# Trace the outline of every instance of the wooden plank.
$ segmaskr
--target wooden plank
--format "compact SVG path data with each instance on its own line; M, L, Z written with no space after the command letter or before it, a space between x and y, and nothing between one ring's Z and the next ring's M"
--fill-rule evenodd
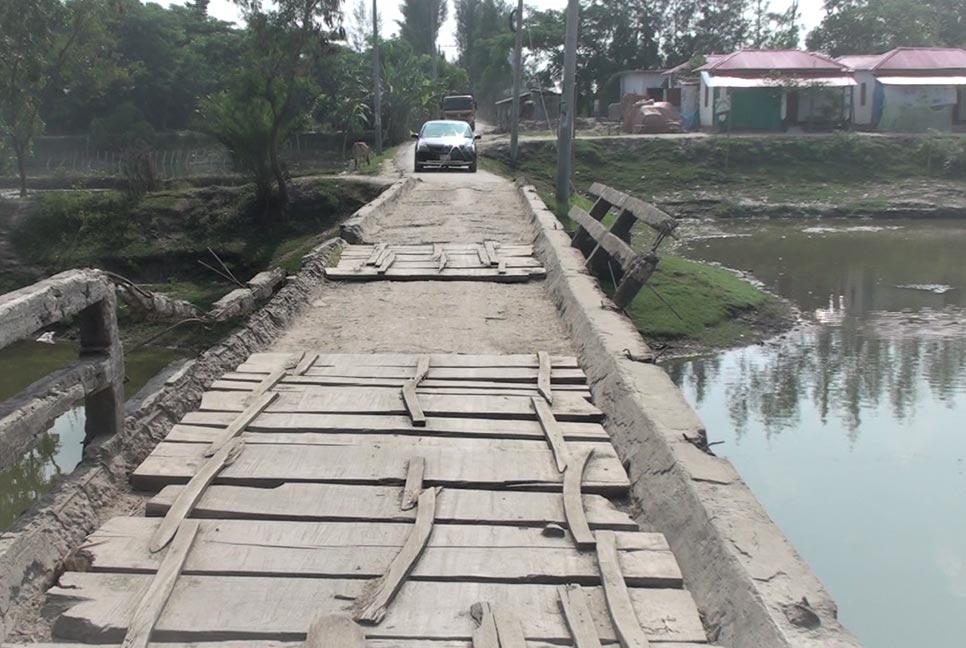
M437 272L440 273L446 268L448 263L448 256L444 253L439 256L437 267Z
M122 642L122 648L145 648L148 644L155 625L161 615L180 575L189 551L198 531L199 523L193 520L185 520L181 524L173 541L144 596L141 598Z
M493 241L484 241L484 249L488 262L488 263L484 265L497 265L499 260L497 252Z
M426 417L420 404L420 400L417 394L415 385L413 381L409 381L402 386L401 393L405 408L414 427L425 427L426 423Z
M597 535L597 556L609 615L622 648L647 648L650 644L642 628L621 570L618 556L616 538L611 531L600 531Z
M637 219L658 231L673 231L677 225L676 220L658 208L637 198L616 190L600 183L593 183L588 193L593 196L597 196L619 206L624 210L631 212Z
M312 623L308 630L304 644L304 648L366 648L366 640L364 632L349 616L342 614L321 615Z
M192 642L151 642L148 648L304 648L302 642L276 641L243 641L232 641ZM456 640L392 639L388 640L376 639L367 639L366 648L473 648L471 641ZM90 648L90 644L85 644L68 642L46 643L41 642L26 644L4 644L4 648ZM527 648L561 648L559 644L551 644L544 642L527 641ZM684 643L676 642L672 648L714 648L706 644ZM99 648L120 648L119 644L99 644Z
M385 275L390 268L393 264L396 258L394 253L390 252L385 255L377 269L376 272L379 275ZM327 273L328 276L328 270Z
M537 382L538 372L536 368L517 367L507 368L470 368L440 367L433 365L426 378L430 380L447 380L452 381L463 380L499 382L525 382L533 384ZM336 366L334 367L317 367L307 371L307 377L331 376L350 377L391 377L409 379L412 369L408 367L356 367ZM580 369L551 369L551 384L585 384L586 376ZM294 376L285 382L294 381Z
M430 368L431 361L429 355L421 355L418 360L415 374L412 379L414 386L418 386L427 376Z
M493 611L493 615L499 639L500 648L526 648L526 641L523 629L517 616L510 610L506 607L497 605Z
M258 383L254 387L249 395L253 400L257 399L275 386L284 376L288 372L284 369L279 369L265 377Z
M529 441L405 437L406 443L394 442L392 438L365 436L361 445L274 445L250 444L236 461L219 472L203 458L204 446L199 444L161 442L131 475L132 486L141 490L156 490L166 485L201 479L206 483L268 486L286 482L341 483L368 485L392 484L403 485L406 477L406 461L413 456L423 456L434 471L426 477L426 484L454 487L504 487L561 492L563 479L547 446ZM587 469L584 491L601 494L624 495L630 484L613 448L606 444L592 444L600 447ZM573 448L587 450L587 444L577 443ZM225 456L223 450L209 461Z
M575 648L602 648L585 595L580 585L563 585L558 588L561 606L568 626L572 634Z
M408 510L416 506L419 496L422 491L425 468L425 459L422 457L414 457L409 460L407 468L407 474L401 504L402 510Z
M544 398L549 404L553 404L553 397L551 385L551 370L550 357L548 353L544 351L537 352L538 360L538 373L537 384L538 390Z
M434 524L437 491L434 487L423 491L418 498L416 520L401 550L393 560L383 577L369 584L361 598L356 601L354 620L369 624L380 624L385 617L388 607L421 556L432 533Z
M481 601L472 605L470 609L470 615L474 620L476 624L472 634L473 648L500 648L500 643L495 618L492 611L492 607L489 602Z
M301 358L292 371L289 377L301 377L311 368L318 358L318 353L303 353Z
M500 258L498 264L498 274L504 274L507 272L508 264L507 259L503 258Z
M264 411L280 413L378 414L409 414L400 390L386 388L330 387L326 389L301 392L280 392ZM420 397L420 406L427 416L436 416L531 419L536 417L531 398L514 396L427 394ZM546 406L558 420L600 422L604 414L581 396L569 393L560 393L551 406ZM246 395L242 392L228 392L210 391L203 394L200 409L210 411L243 412L246 407Z
M392 245L388 248L399 256L430 256L434 254L434 248L442 253L455 254L469 254L476 255L477 243L446 243L442 244ZM533 256L533 246L529 244L507 244L495 243L494 247L501 256ZM370 245L349 245L343 251L341 256L366 259L371 256L375 248Z
M309 620L319 615L343 613L366 586L362 579L343 579L203 576L183 575L178 581L155 629L157 641L251 640L274 641L303 639ZM527 621L527 641L566 644L571 636L561 613L546 613L559 608L556 585L459 582L406 581L394 600L383 623L366 631L369 639L471 640L472 624L465 613L475 601L498 601ZM101 643L120 642L133 615L137 600L150 584L151 575L83 572L66 572L48 592L48 604L64 610L53 624L52 632L55 638ZM707 641L691 595L685 590L632 588L631 602L643 625L652 630L654 641ZM617 638L607 615L603 593L597 586L585 590L601 641L612 642Z
M552 452L558 471L564 472L571 461L571 454L560 430L553 412L550 406L538 397L531 397L531 403L546 437L549 446Z
M348 415L281 413L262 413L246 429L246 440L258 442L254 437L260 434L277 433L316 433L399 434L421 436L440 436L534 440L545 440L545 435L539 422L513 419L488 419L441 417L428 419L425 427L415 428L406 415ZM189 412L182 420L181 426L176 425L172 430L172 441L209 443L220 430L234 418L235 414L228 412ZM566 441L609 441L610 437L599 423L577 422L557 422ZM197 428L204 426L215 428L207 434Z
M435 260L439 259L443 254L441 246L437 243L432 243L432 259Z
M400 510L402 486L372 486L314 483L285 483L273 488L261 488L225 485L213 485L206 489L192 510L192 517L215 519L232 518L250 520L292 520L327 522L360 520L379 522L411 522L415 517L414 511ZM498 525L541 528L548 523L567 525L561 496L554 493L460 489L445 489L439 496L437 506L437 521L441 524L466 525ZM592 529L637 530L637 525L626 513L618 510L603 496L592 494L583 497L585 513ZM169 485L146 504L146 516L164 516L185 489L183 485Z
M640 255L626 243L616 236L610 233L607 229L579 207L575 206L570 209L569 217L585 229L585 230L601 248L607 252L614 261L620 265L622 269L627 269L635 259Z
M372 266L377 265L378 261L385 251L387 247L387 243L378 243L371 251L365 264ZM353 248L355 246L347 246L346 251ZM345 256L345 250L342 255Z
M594 547L596 543L594 536L591 532L584 512L582 500L582 484L584 471L588 463L593 449L577 453L568 464L564 477L563 495L565 515L576 546L581 549L589 549Z
M397 255L393 267L407 269L417 269L438 268L440 261L445 256L447 260L446 266L450 268L480 268L480 263L478 255L458 255L443 253L438 256L432 256L418 257ZM497 261L491 265L498 266L502 261L507 268L519 269L523 268L531 269L544 267L541 261L533 257L498 257L491 258ZM335 267L341 270L349 271L359 267L357 259L342 259Z
M404 377L333 376L317 375L300 376L288 375L278 385L369 386L400 387L409 379ZM536 384L529 382L434 379L427 378L420 383L420 388L436 388L440 389L455 388L488 389L509 391L536 392ZM228 372L213 384L223 383L239 390L251 390L253 385L257 383L262 374L252 373ZM552 382L553 390L578 392L584 395L589 394L589 386L585 384ZM402 368L384 368L402 373ZM238 383L247 383L247 387L243 387Z
M305 392L330 387L350 387L354 386L387 387L393 386L399 389L411 383L411 380L391 379L375 379L311 377L298 377L307 379L303 381L280 383L273 389L277 392ZM534 385L523 384L519 387L500 385L490 388L475 388L464 384L473 381L446 381L449 385L445 387L421 386L415 390L419 394L495 395L518 396L524 397L531 396L543 396ZM250 394L254 383L247 381L217 380L208 388L213 391L223 391L246 392ZM578 386L571 385L567 392L588 399L592 396L588 387L584 385ZM324 382L329 382L332 384L319 384Z
M332 280L347 281L369 281L380 280L403 281L486 281L498 283L519 283L546 276L545 270L540 268L526 269L508 269L504 274L493 268L445 268L441 270L437 268L395 268L379 269L376 273L368 270L348 271L337 267L325 269L326 277Z
M200 520L200 530L181 573L195 575L272 576L283 578L377 578L385 573L407 539L413 521L388 523L227 520ZM540 528L437 523L423 555L408 578L416 580L600 585L600 576L594 553L578 551L567 537L546 537ZM93 572L152 573L158 571L163 555L150 552L148 544L161 521L157 518L113 518L89 536L82 551ZM642 587L681 588L682 575L662 534L623 531L617 535L620 566L629 584Z
M522 354L481 354L431 353L430 358L432 367L527 367L534 368L538 367L536 358L532 353ZM316 365L321 366L362 367L376 366L381 367L415 367L421 354L415 353L387 353L320 353ZM253 365L270 365L258 371L267 373L290 362L293 354L284 352L261 352L252 354L245 363ZM551 357L553 367L557 369L579 369L576 357L570 356L555 355Z
M208 447L205 452L205 457L211 457L226 444L243 432L248 425L278 397L278 393L265 393L255 398L227 427Z

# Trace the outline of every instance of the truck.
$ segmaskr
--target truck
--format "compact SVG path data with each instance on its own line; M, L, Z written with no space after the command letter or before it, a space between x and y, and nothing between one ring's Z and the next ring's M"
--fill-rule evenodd
M475 130L476 103L473 95L453 95L444 97L442 103L442 118L448 120L454 120L463 121L469 124L471 129Z

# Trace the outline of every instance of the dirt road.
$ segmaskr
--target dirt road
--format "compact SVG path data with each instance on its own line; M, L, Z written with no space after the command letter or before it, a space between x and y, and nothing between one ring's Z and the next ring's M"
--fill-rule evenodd
M309 306L294 325L273 345L275 351L316 350L351 352L388 351L427 352L524 353L540 350L563 354L573 353L572 345L540 280L523 284L448 282L420 282L324 283L319 286ZM372 241L398 244L496 241L502 243L531 243L534 235L524 215L523 207L511 181L482 170L474 174L463 171L417 173L419 184L389 211ZM397 167L412 174L412 146L406 146L397 155Z

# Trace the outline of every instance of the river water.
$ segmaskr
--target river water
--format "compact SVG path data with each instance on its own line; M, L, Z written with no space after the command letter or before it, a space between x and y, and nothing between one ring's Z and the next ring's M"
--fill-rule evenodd
M6 469L0 471L0 531L8 527L10 523L77 466L81 459L85 420L83 407L79 406L59 417L28 453ZM77 359L79 348L75 342L59 342L52 344L23 341L0 350L0 390L0 402L16 394L30 384L56 369L66 366ZM155 347L144 347L125 356L127 381L125 385L125 397L130 397L165 366L184 355L178 351Z
M717 454L730 458L766 509L833 594L842 620L869 648L954 647L966 646L966 223L888 220L884 223L718 222L711 237L690 241L688 255L747 271L799 306L810 323L772 343L727 351L710 357L674 361L665 366L705 422Z

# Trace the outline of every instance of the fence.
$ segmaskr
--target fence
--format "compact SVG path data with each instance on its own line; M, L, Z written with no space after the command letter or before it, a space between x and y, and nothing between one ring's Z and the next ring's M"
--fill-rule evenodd
M579 225L571 244L580 250L586 259L586 266L597 277L604 280L611 279L616 289L612 299L618 307L624 308L631 302L650 277L659 262L657 247L676 229L677 221L656 207L600 183L594 183L588 193L597 199L589 213L576 206L572 207L569 216ZM644 223L657 233L649 251L640 254L630 246L632 230L637 221ZM619 212L609 230L601 222L612 209Z
M51 373L0 405L0 470L16 461L49 426L59 416L72 408L77 401L84 399L86 413L85 446L98 436L111 435L121 430L123 423L123 390L124 370L123 351L118 333L114 287L103 274L94 270L73 270L56 275L32 285L0 296L0 349L49 325L77 315L80 332L80 358L69 366Z

